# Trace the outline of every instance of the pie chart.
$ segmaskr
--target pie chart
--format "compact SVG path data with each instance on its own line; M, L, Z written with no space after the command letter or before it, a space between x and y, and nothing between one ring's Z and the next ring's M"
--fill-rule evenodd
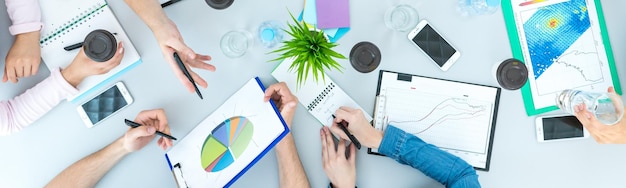
M239 158L247 148L252 138L254 128L252 123L246 117L240 116L236 116L225 120L212 130L210 135L206 138L201 151L201 164L203 169L207 172L218 172L226 168Z

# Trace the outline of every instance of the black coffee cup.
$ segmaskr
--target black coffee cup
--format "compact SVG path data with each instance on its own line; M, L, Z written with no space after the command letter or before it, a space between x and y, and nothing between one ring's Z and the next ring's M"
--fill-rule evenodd
M524 63L519 60L512 58L505 60L498 65L494 73L494 75L499 85L503 88L509 90L515 90L519 89L524 86L528 79L529 72L527 68Z
M91 59L97 62L104 62L109 60L115 55L117 48L117 41L114 35L108 31L100 29L91 32L87 35L83 43L83 48L86 55Z

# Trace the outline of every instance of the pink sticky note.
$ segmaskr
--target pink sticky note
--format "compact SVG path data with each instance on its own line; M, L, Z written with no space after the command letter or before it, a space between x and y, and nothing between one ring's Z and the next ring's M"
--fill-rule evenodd
M349 0L316 0L317 18L317 24L318 28L322 29L329 28L341 28L350 26L349 5Z

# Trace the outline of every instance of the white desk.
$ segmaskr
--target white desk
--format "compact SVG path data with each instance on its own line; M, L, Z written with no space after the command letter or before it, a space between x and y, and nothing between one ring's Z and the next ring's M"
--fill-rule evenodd
M155 40L150 31L122 1L110 1L111 6L145 62L119 78L126 83L135 99L134 103L102 124L89 130L82 124L75 110L76 104L64 102L22 132L8 137L0 137L0 187L41 187L69 165L112 142L123 134L128 128L122 123L124 118L133 118L143 109L165 108L173 135L180 139L250 78L258 75L266 85L276 83L269 73L277 63L266 63L276 55L265 55L269 50L257 44L242 58L230 59L223 55L219 47L220 36L231 30L242 29L255 32L261 22L268 20L288 21L287 9L297 14L303 6L303 1L267 0L262 1L238 0L227 10L213 10L200 0L186 0L165 9L169 16L177 25L188 45L199 53L211 55L218 72L197 71L209 84L209 89L201 89L206 100L199 100L196 94L186 92L164 60ZM351 31L339 41L338 52L348 55L352 46L361 41L371 41L381 49L383 59L379 69L390 70L447 79L497 86L490 74L492 64L512 56L501 12L487 16L463 18L456 11L456 1L420 1L398 0L391 1L353 0L351 4ZM585 140L540 144L535 141L534 118L525 115L520 91L502 91L491 161L490 172L478 172L480 183L485 187L623 187L626 151L623 145L598 145L591 138ZM421 19L427 19L463 53L462 57L448 72L442 72L406 40L406 33L394 32L384 27L383 16L388 7L406 2L416 8ZM142 150L127 156L100 181L98 187L174 187L175 183L160 149L153 143ZM441 187L438 183L408 166L401 165L385 157L368 155L363 148L357 154L357 186L362 187ZM325 187L329 183L322 168L319 132L320 125L300 104L294 122L293 131L302 162L313 187ZM341 64L346 68L343 74L333 71L328 74L370 114L373 110L378 70L367 74L357 73L346 59ZM626 5L626 1L602 1L622 88L626 88L626 46L626 33L622 10ZM270 152L235 183L235 187L277 187L279 182L275 152ZM18 84L0 84L0 99L5 100L20 94L50 74L42 63L39 75L21 80ZM6 14L4 3L0 3L0 59L4 59L13 39L8 33L9 18Z

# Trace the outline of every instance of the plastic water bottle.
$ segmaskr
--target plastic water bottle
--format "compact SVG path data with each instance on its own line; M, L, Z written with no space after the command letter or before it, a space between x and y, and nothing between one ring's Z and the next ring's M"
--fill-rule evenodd
M467 16L485 15L492 14L496 12L500 6L501 0L459 0L458 6L458 10L460 11L462 15Z
M585 103L587 111L591 112L597 120L606 125L611 125L615 124L620 121L624 114L624 107L621 98L617 95L613 93L601 93L589 92L574 90L565 90L558 94L556 98L557 106L561 109L571 114L575 114L575 110L576 106Z

